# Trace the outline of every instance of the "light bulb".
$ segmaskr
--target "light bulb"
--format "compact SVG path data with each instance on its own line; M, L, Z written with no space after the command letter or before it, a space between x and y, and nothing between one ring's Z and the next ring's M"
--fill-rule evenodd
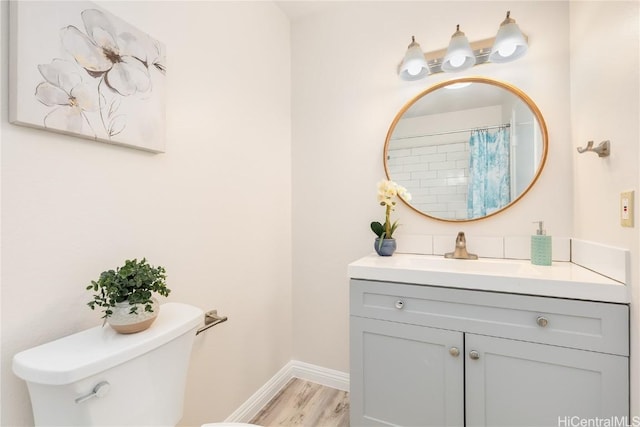
M518 46L514 43L510 42L502 43L498 50L501 57L508 57L512 55L515 51L517 47Z
M465 56L461 55L455 55L451 57L449 61L451 65L452 66L456 68L459 67L465 63Z
M411 62L407 67L407 73L413 76L419 75L423 67L417 62Z

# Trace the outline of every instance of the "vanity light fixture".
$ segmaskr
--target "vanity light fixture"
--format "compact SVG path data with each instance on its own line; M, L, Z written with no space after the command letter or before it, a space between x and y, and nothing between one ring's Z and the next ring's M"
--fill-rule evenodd
M522 57L526 52L528 48L527 41L513 18L510 18L510 11L507 11L505 20L501 23L489 56L489 62L503 63L511 61Z
M422 79L430 74L434 74L442 72L457 72L469 69L474 66L488 62L501 63L512 61L524 56L528 48L528 38L520 30L514 19L510 17L510 11L506 12L506 17L500 26L496 37L470 43L458 24L455 32L452 36L447 49L423 53L419 45L413 36L403 61L398 67L398 73L401 79L409 81Z
M418 80L429 75L429 68L423 52L419 44L415 41L415 37L412 35L412 41L409 45L404 58L400 66L399 73L402 79L410 81L413 80Z
M451 40L441 66L442 70L446 72L456 72L465 70L473 67L476 63L476 58L474 53L464 32L460 31L460 26L457 24L456 31L452 36Z

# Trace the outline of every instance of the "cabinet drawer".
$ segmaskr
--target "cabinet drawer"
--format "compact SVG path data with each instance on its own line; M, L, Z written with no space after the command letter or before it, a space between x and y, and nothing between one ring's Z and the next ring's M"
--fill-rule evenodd
M629 332L628 305L607 303L469 290L352 279L350 289L350 314L357 316L514 339L627 356L629 352L628 337Z

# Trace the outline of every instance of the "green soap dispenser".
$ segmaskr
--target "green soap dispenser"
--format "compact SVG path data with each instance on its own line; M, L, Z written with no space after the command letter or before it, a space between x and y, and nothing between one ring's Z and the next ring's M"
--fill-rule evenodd
M531 263L535 265L548 266L552 265L552 237L547 235L543 227L543 221L533 221L539 225L535 235L531 235Z

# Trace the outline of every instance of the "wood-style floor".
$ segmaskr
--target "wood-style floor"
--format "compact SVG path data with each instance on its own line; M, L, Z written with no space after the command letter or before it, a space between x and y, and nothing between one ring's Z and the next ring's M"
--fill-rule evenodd
M300 379L294 378L254 417L251 423L266 427L279 426L331 427L344 427L349 426L349 398L347 392L323 386Z

